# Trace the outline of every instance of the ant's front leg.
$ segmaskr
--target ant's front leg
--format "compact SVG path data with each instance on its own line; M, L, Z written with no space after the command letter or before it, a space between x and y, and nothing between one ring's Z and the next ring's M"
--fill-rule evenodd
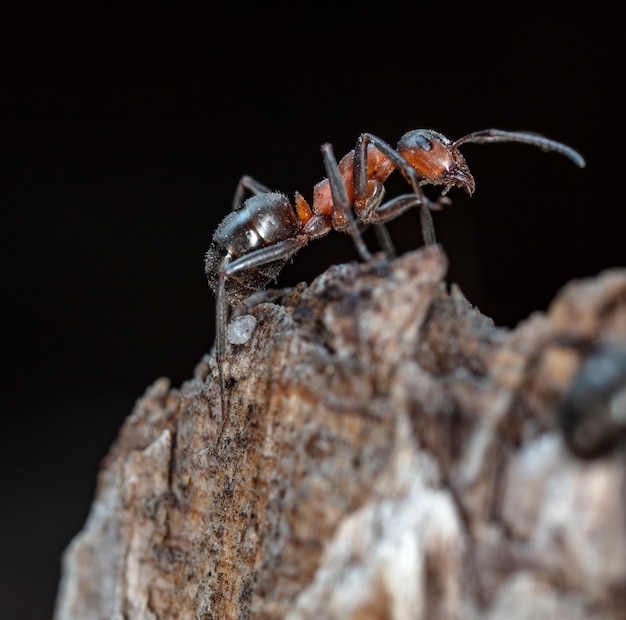
M412 186L414 194L399 197L388 202L380 207L376 207L373 211L362 218L370 223L382 223L390 220L416 205L420 207L420 219L424 241L426 245L432 245L436 243L435 233L430 210L438 208L436 203L432 203L424 193L420 185L420 177L414 168L390 145L374 135L368 133L364 133L359 136L355 150L353 169L353 173L355 193L355 201L364 201L367 195L367 148L370 143L385 156Z
M348 231L351 235L355 244L357 250L363 260L367 262L372 259L372 255L366 247L351 210L351 206L347 196L345 185L333 152L332 145L327 143L321 147L324 164L330 186L333 204L335 210L339 211L347 223L348 227ZM333 223L337 221L333 213Z
M233 199L233 201L231 210L235 210L242 204L245 193L246 190L254 195L271 192L272 190L252 177L245 175L239 180Z

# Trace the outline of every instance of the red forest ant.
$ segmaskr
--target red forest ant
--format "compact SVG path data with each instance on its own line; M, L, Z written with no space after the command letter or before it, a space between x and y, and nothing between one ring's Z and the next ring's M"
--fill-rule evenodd
M323 144L321 149L327 177L314 186L312 208L297 191L294 207L283 193L275 192L248 176L242 177L235 193L232 212L227 215L215 231L210 248L206 254L205 269L209 284L216 296L216 354L221 392L222 420L213 447L218 443L225 421L225 387L222 367L225 360L228 307L237 305L276 278L288 259L312 240L324 236L333 229L351 234L361 259L366 261L373 258L361 237L361 230L369 225L377 225L384 246L391 251L382 225L413 207L419 207L423 238L426 245L435 244L435 237L430 210L440 209L448 200L442 197L454 186L462 188L470 195L474 192L475 182L458 147L464 143L521 142L564 155L582 168L585 164L583 157L568 146L536 134L489 129L471 133L453 142L434 130L420 129L404 134L395 149L376 136L365 132L359 136L355 149L344 156L337 165L331 144ZM385 181L396 168L410 185L413 192L399 196L383 203ZM441 185L445 187L439 200L431 201L422 190L422 185ZM242 203L246 189L253 195Z

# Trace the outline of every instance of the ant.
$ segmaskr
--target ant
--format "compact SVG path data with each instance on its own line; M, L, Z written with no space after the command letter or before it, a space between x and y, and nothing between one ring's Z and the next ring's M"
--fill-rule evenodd
M371 133L361 133L356 146L337 163L331 145L323 143L321 150L327 177L314 186L312 207L298 191L293 206L285 195L271 190L251 177L243 175L237 187L231 211L217 227L205 259L205 270L210 287L216 295L216 352L221 394L222 420L213 447L218 443L225 421L225 386L222 366L226 358L226 329L229 307L237 305L275 279L288 259L312 240L323 236L334 230L349 233L362 260L369 261L372 257L361 236L361 230L374 224L384 249L389 256L394 252L383 224L418 206L424 243L429 246L436 242L430 211L440 209L449 202L445 195L452 187L463 188L471 197L476 184L458 147L465 143L521 142L564 155L582 168L586 164L582 156L570 147L536 134L489 129L470 133L453 142L432 129L419 129L403 134L395 149ZM396 168L410 185L412 191L383 203L385 181ZM422 190L422 185L441 185L445 188L437 201L431 201ZM242 202L246 189L253 195Z

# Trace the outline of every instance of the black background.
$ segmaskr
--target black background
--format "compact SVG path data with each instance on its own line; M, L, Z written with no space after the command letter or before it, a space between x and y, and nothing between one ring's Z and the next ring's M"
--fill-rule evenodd
M450 208L434 215L436 231L450 258L449 280L458 283L471 301L501 325L513 326L534 311L542 311L565 282L626 263L622 210L623 70L622 51L607 29L612 16L492 15L489 20L449 5L445 12L425 11L418 22L355 24L328 30L326 17L308 30L283 23L95 26L87 25L33 26L6 33L2 49L3 241L3 485L1 519L0 618L50 618L60 573L60 554L87 519L99 464L135 401L156 378L166 376L178 387L213 342L214 301L203 274L203 258L213 231L228 210L238 178L245 173L290 196L298 189L309 199L313 185L324 176L320 144L331 141L338 158L353 147L359 133L367 130L394 144L408 130L429 126L453 139L474 130L492 127L535 131L573 146L588 159L583 171L564 158L525 145L466 145L463 151L478 185L472 199L455 190ZM284 285L312 279L331 264L357 258L350 238L333 233L302 250L280 276ZM418 213L406 213L390 227L401 252L421 245ZM406 190L390 179L389 192Z

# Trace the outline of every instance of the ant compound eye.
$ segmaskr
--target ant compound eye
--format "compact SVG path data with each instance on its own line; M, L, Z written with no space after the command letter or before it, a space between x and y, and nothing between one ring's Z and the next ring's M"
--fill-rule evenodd
M420 129L411 131L403 135L398 144L398 151L411 151L417 155L418 152L429 153L435 150L439 147L443 147L446 151L450 142L446 137L434 130Z
M429 136L422 130L417 130L406 133L401 139L398 148L409 149L419 149L425 151L431 151L433 147L433 143Z
M413 141L413 146L421 149L425 151L430 151L433 147L432 141L422 135L416 135Z

